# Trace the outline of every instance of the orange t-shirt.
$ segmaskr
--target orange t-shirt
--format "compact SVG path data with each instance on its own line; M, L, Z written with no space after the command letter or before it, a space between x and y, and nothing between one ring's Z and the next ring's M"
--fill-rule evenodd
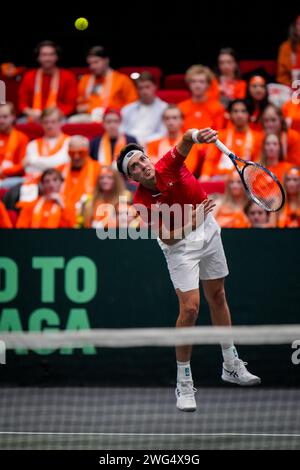
M207 100L201 103L195 102L191 99L189 99L182 102L178 105L184 116L183 131L191 128L195 128L199 129L203 128L210 127L217 130L222 129L224 125L224 107L216 100Z
M0 133L0 167L2 176L5 177L20 175L23 173L23 167L22 162L25 155L26 147L29 141L28 137L23 133L13 128L9 134Z
M291 100L283 105L282 110L282 111L284 115L289 121L290 119L291 129L298 131L299 134L300 132L300 102L299 104L293 103Z
M219 131L219 139L238 156L243 159L248 160L257 161L259 157L261 147L262 135L248 128L246 131L240 132L232 127ZM225 155L214 145L209 145L202 169L201 176L210 177L217 176L221 177L231 173L234 168L234 166L229 158Z
M168 137L164 137L147 143L146 148L146 153L154 164L172 148L176 145L178 144L182 137L182 136L181 132L176 139L172 139Z
M292 209L289 204L290 203L286 202L285 205L281 211L280 211L277 222L277 227L282 228L299 228L300 226L300 204L297 209Z
M291 82L295 79L299 79L300 69L300 45L298 43L295 54L292 50L291 43L289 39L281 44L278 55L277 74L277 80L278 82L286 85L291 86Z
M88 195L92 194L95 188L100 172L101 167L98 161L93 160L90 156L88 158L83 166L80 170L72 170L70 165L66 172L66 176L65 181L63 185L62 192L66 200L70 205L74 205L79 202L83 195Z
M300 133L293 129L288 129L287 133L282 132L281 136L281 140L283 148L284 156L287 162L294 164L292 165L300 166Z
M38 199L30 203L25 203L19 215L16 226L18 228L45 228L49 229L64 228L74 228L76 221L76 216L74 207L67 205L63 208L56 202L52 200L48 200L43 197L39 197Z
M286 172L293 166L292 164L285 161L280 161L280 162L273 166L266 165L267 169L268 169L276 176L279 181L283 184L283 179Z
M249 221L245 213L240 209L234 209L228 205L222 205L216 213L215 217L217 221L222 228L246 228L250 227Z
M77 104L89 104L89 112L98 107L112 107L121 108L130 103L138 99L137 91L133 82L128 76L117 71L113 70L107 72L106 76L97 78L91 74L87 74L82 77L78 85L78 93Z
M13 228L13 226L8 214L6 208L2 202L1 200L0 202L0 228Z

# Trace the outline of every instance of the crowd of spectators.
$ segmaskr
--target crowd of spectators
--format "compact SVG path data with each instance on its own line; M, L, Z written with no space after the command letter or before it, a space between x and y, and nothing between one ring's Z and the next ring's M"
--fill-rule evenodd
M291 25L288 39L279 47L276 76L270 77L261 70L255 70L245 76L241 76L239 62L234 49L224 48L219 51L214 70L203 64L193 64L186 70L183 86L167 96L166 90L161 90L157 79L148 68L132 77L111 67L108 50L101 46L94 46L88 51L86 59L89 70L78 78L73 72L59 67L60 47L51 41L40 42L35 51L38 68L22 72L12 64L1 64L1 74L9 80L21 74L17 107L10 101L0 105L0 228L90 228L98 225L121 226L122 214L127 214L126 224L136 227L140 222L131 203L136 184L125 180L116 170L116 159L122 147L129 143L138 143L145 148L145 153L155 162L178 142L186 129L210 127L218 130L220 140L242 158L261 163L273 172L282 183L286 193L286 204L280 212L270 215L248 199L240 179L230 160L213 145L195 144L186 160L186 166L202 183L207 191L216 201L215 216L222 227L239 228L300 227L300 94L294 89L300 79L300 15ZM96 125L97 131L90 134L85 131ZM114 207L114 214L109 212L109 207ZM38 133L33 139L32 131Z

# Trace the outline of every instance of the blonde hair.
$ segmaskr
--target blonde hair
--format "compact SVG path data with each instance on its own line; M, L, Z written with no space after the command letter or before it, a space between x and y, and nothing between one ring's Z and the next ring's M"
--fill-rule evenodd
M271 136L276 137L278 141L280 150L279 151L279 158L278 160L279 162L284 160L284 155L282 143L280 138L277 134L271 133L272 134L267 134L264 139L262 145L262 147L260 159L260 163L265 166L267 165L267 158L265 148L266 143L267 139Z
M56 113L59 117L59 118L61 121L64 117L64 115L60 109L56 107L50 107L43 110L40 119L42 120Z
M235 200L232 195L230 187L230 182L233 178L240 182L242 187L244 191L243 193L244 195L245 205L247 204L248 200L248 198L244 189L244 187L240 178L237 174L237 173L234 172L226 176L225 181L225 191L224 195L222 199L222 205L225 204L229 204L233 206L233 207L237 207L236 201Z
M116 207L119 202L119 197L124 194L126 190L124 180L120 173L116 170L112 168L107 166L103 166L100 174L98 178L92 198L88 200L84 206L83 211L84 226L90 226L91 221L93 220L94 212L95 208L101 203L110 204L114 205ZM100 185L101 177L107 173L111 174L114 180L114 184L111 192L104 196L103 192Z
M212 84L211 83L214 78L214 75L210 68L206 66L200 64L196 64L189 67L185 74L185 80L188 84L194 75L204 74L206 77L208 84Z
M291 173L292 172L297 172L298 174L299 179L300 177L300 171L299 167L294 166L296 167L291 167L290 169L286 171L283 177L283 184L285 191L287 199L287 200L289 199L289 195L286 188L286 182L287 178ZM298 202L300 206L300 191L299 189L298 198Z
M0 104L0 108L6 107L8 108L11 115L15 116L16 114L15 107L13 103L11 102L5 102L7 103L2 103Z

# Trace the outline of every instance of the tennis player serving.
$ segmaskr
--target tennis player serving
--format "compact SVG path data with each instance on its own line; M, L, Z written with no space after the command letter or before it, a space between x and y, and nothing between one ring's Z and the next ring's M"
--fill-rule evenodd
M224 279L229 273L220 235L221 230L211 213L214 207L213 201L209 200L201 184L189 171L185 165L185 159L195 143L215 143L218 136L217 132L209 127L201 130L191 129L185 132L180 142L168 152L154 165L144 152L143 148L136 144L129 144L122 149L117 162L119 171L127 177L139 183L134 199L135 206L145 222L150 223L158 235L157 240L165 256L170 274L179 302L179 315L175 327L188 327L196 324L200 303L199 278L201 280L205 296L209 305L212 323L217 326L231 326L231 317L225 294ZM184 411L192 411L196 410L195 392L190 363L192 352L192 345L176 346L177 372L177 384L175 392L177 400L177 408ZM244 386L252 386L260 383L260 378L250 373L245 366L246 364L239 357L232 341L221 345L223 358L222 380ZM179 207L182 211L169 212L161 209ZM156 211L160 211L160 217L155 216Z

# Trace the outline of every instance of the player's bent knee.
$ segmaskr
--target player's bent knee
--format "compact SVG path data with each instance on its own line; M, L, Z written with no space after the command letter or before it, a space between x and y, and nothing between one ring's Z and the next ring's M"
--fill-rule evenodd
M195 304L191 305L185 305L181 310L179 319L186 324L190 325L194 325L195 324L198 317L199 307L199 305Z

